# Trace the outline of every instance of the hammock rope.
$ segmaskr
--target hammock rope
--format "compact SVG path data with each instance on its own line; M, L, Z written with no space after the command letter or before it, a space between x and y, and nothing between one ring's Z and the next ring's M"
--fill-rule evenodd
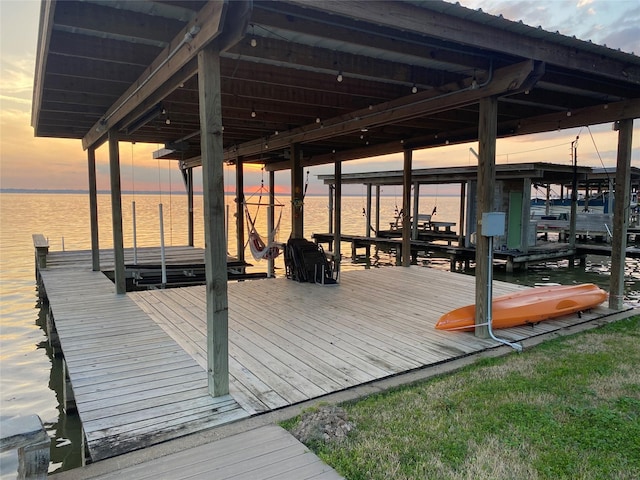
M274 259L279 256L281 252L280 247L276 241L277 234L279 230L283 211L281 208L273 230L269 233L268 238L273 238L274 240L268 244L263 239L258 232L255 225L258 214L262 205L262 194L264 190L264 181L262 181L259 191L259 195L258 202L254 204L248 202L255 194L251 195L248 199L243 202L244 206L248 232L248 238L247 242L250 248L252 255L256 261ZM249 205L258 205L254 217L253 219L249 210ZM285 205L278 203L266 206L275 207L283 207Z

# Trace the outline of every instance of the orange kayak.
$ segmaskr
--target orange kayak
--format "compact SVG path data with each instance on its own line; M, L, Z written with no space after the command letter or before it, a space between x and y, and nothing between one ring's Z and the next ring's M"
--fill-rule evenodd
M602 303L607 297L607 293L593 284L581 284L579 285L538 287L494 298L492 313L492 328L497 329L536 323L546 320L592 308ZM450 330L473 331L475 321L475 305L469 305L451 311L442 316L436 324L436 328L442 330Z

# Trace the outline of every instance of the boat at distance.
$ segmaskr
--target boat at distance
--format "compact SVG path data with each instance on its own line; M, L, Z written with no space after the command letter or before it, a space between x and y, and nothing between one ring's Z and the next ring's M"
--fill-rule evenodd
M590 309L597 306L606 300L608 294L593 283L574 285L562 285L538 287L494 298L492 304L492 329L499 329L531 324ZM475 305L469 305L451 311L442 316L436 324L436 329L447 330L474 331L475 326Z

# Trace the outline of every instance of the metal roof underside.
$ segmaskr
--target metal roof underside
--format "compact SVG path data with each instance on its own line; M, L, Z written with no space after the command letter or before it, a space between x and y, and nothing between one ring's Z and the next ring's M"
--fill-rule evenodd
M220 42L223 137L226 161L262 162L271 170L288 168L291 143L299 144L304 166L397 152L407 148L424 148L477 140L479 99L488 95L498 96L498 136L505 137L640 117L640 57L444 2L375 2L375 9L370 2L292 1L221 2L191 1L69 1L43 2L37 55L32 121L37 136L82 139L86 148L104 143L108 130L117 131L121 140L165 145L164 158L182 160L186 166L200 165L200 141L196 46L205 34ZM184 63L174 68L167 52L174 52ZM211 22L219 14L220 24Z

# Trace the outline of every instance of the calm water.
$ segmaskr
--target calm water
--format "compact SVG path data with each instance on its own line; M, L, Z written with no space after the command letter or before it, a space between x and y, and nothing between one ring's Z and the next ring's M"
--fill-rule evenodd
M90 232L87 194L0 194L0 416L10 417L35 413L41 417L52 439L51 451L52 461L50 471L74 468L80 464L80 430L77 416L64 414L59 404L62 393L56 390L60 384L61 367L59 359L51 358L43 328L43 320L35 287L32 233L43 233L49 240L52 250L90 249ZM157 195L123 196L125 246L132 247L132 201L136 202L137 242L139 246L156 246L160 244L158 203L164 204L165 245L185 245L187 241L186 195ZM494 278L521 284L591 282L607 287L610 263L609 257L589 257L586 268L567 269L566 262L555 262L520 273L508 275L499 268ZM305 236L310 239L312 232L328 232L328 202L326 197L308 197L305 201ZM345 197L343 201L343 233L361 235L365 232L364 197ZM458 222L458 199L450 197L421 197L422 212L429 213L437 205L437 220ZM112 245L109 195L99 195L100 246L105 249ZM640 263L628 259L626 275L628 299L635 303L640 295ZM0 456L0 473L3 478L14 478L17 465L14 452ZM202 215L202 197L195 197L195 246L203 246ZM383 226L392 219L399 198L383 197L381 201L381 222ZM290 213L288 207L283 207L279 241L286 241L289 235ZM420 258L418 264L443 269L449 269L449 259ZM393 265L394 259L385 253L369 260L373 266ZM258 231L266 233L266 209L258 213ZM236 254L235 239L232 233L228 253ZM285 270L280 257L275 265L281 275ZM346 264L343 269L365 268L362 264ZM227 201L233 219L234 201L228 196ZM266 269L266 263L255 262L257 269ZM342 248L343 256L351 251L346 243Z

